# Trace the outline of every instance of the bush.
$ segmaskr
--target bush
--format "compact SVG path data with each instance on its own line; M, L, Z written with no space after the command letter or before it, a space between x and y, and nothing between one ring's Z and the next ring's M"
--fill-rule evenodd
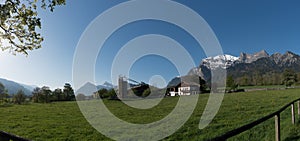
M23 91L21 90L19 90L16 95L13 96L13 102L17 104L21 104L25 102L26 97Z

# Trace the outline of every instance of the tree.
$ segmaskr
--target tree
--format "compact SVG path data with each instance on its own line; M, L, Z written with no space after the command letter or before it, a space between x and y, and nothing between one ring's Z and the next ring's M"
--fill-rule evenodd
M6 100L8 96L7 91L5 88L5 87L0 81L0 99L1 103Z
M41 93L41 89L38 87L37 87L33 89L32 94L32 101L36 103L38 103L40 98Z
M75 100L74 90L73 89L69 83L65 83L63 91L63 93L65 96L66 97L65 100L70 101Z
M227 92L231 92L236 90L238 85L236 84L233 78L234 77L230 75L230 76L227 77L226 84L226 90Z
M61 89L59 88L58 88L54 90L52 94L52 100L55 101L59 101L63 100L63 93Z
M50 101L50 97L52 92L49 87L45 86L44 85L41 89L42 102L49 103Z
M151 93L150 87L149 89L148 87L147 89L143 91L142 96L143 97L148 97Z
M5 91L5 87L0 81L0 94L4 93Z
M109 89L111 90L107 90L109 91L107 92L109 96L109 99L117 99L117 95L114 89Z
M200 77L199 77L200 91L200 93L204 93L208 91L207 90L208 87L205 80Z
M19 104L21 104L25 102L26 97L23 91L21 90L19 90L16 95L13 96L13 99L14 103Z
M108 92L108 90L103 88L97 91L97 93L98 97L102 99L107 98L109 97Z
M239 83L240 84L244 86L248 86L251 85L249 82L250 79L249 78L247 75L244 75L241 79Z
M109 90L102 88L104 89L101 89L96 92L97 96L95 97L98 97L102 99L116 99L117 97L117 95L115 91L113 90L115 89L109 89Z
M284 83L286 87L290 87L297 82L297 75L294 70L290 69L285 69L283 73L283 83Z
M6 1L2 4L0 4L0 47L3 50L9 49L13 54L20 53L28 54L27 50L31 50L41 48L41 44L44 39L38 31L37 33L37 28L41 29L41 20L39 16L38 18L37 5L40 4L42 9L46 9L49 8L52 13L54 8L59 5L65 5L66 1L64 0L42 0L39 4L37 0L28 0L24 1L18 0L3 0Z
M49 87L45 86L44 86L41 88L37 87L33 90L32 95L33 95L32 98L33 102L38 103L48 103L52 100L50 99L51 95L52 92Z

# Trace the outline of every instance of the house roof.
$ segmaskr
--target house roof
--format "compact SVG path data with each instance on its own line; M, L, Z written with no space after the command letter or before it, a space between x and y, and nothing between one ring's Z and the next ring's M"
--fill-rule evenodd
M199 88L200 84L193 82L184 82L186 81L182 82L180 86L198 86Z
M173 88L183 86L196 86L200 87L200 84L193 82L189 82L183 81L181 82L177 83L179 84L173 85L169 85L168 88Z
M196 75L185 75L187 76L176 77L174 78L168 83L167 88L176 88L182 85L195 86L200 86L200 82L204 79L200 76Z

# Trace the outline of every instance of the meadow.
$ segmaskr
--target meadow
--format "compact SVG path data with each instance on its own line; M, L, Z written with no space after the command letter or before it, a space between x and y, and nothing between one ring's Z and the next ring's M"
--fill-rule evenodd
M110 140L96 130L86 121L79 108L76 102L53 102L55 103L44 104L30 103L22 105L8 105L0 106L0 130L21 136L22 137L38 141L43 140ZM192 115L182 128L172 135L164 139L167 140L209 140L217 136L267 115L279 109L286 104L300 97L300 89L289 89L287 90L257 91L226 94L220 109L217 115L209 126L202 130L198 129L200 118L209 96L208 94L203 94L199 95L198 103L195 110ZM159 120L167 115L174 107L179 97L169 97L163 99L159 105L147 110L142 110L129 107L119 101L111 100L103 100L110 110L115 115L124 120L134 123L148 123ZM273 118L239 135L228 140L246 140L257 141L265 140L267 141L275 139L274 120ZM296 125L292 125L291 120L291 109L289 108L281 114L281 140L300 140L300 119L298 115L296 117Z

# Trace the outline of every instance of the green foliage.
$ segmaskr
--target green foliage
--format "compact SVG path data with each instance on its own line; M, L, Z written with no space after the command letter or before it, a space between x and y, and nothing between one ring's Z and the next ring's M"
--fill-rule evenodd
M199 80L200 84L199 82L200 86L200 90L202 94L203 93L207 92L208 87L205 80L200 77L199 76Z
M151 93L151 91L149 87L148 89L144 90L144 93L143 91L142 97L146 97L150 95Z
M26 97L23 91L21 90L20 89L17 93L17 95L16 93L13 97L13 102L17 104L21 104L25 102Z
M226 82L226 92L231 92L236 90L238 86L235 81L234 82L233 76L228 76Z
M43 88L38 88L38 87L33 90L32 95L32 101L38 103L49 103L51 100L51 95L52 93L49 87L45 86L41 87Z
M5 93L5 87L0 81L0 94Z
M56 89L52 92L49 87L45 86L41 87L43 88L38 88L38 87L33 90L32 95L32 101L35 103L47 103L55 101L74 101L75 99L74 91L73 89L69 83L65 83L63 91L59 88Z
M149 89L149 85L145 83L142 82L141 85L140 85L137 87L135 87L131 88L131 89L133 93L133 94L130 95L135 95L139 97L145 97L143 95L146 90Z
M40 95L43 102L45 103L49 103L50 101L50 96L52 92L51 91L49 87L45 86L44 85L41 89L41 95Z
M116 99L117 97L117 95L114 89L109 89L109 90L102 88L104 89L101 89L96 92L97 97L103 99Z
M237 83L241 86L260 86L277 85L282 85L282 72L267 72L263 73L259 72L250 73L252 72L247 73L249 72L245 73L241 76L235 76L234 78Z
M0 47L4 50L8 49L14 54L19 53L23 53L27 55L29 50L37 49L41 47L41 44L44 39L38 31L37 33L37 28L41 29L41 20L38 15L37 4L37 0L29 0L25 1L17 0L4 0L5 2L4 4L0 4ZM43 9L49 8L52 12L56 6L66 4L65 0L41 0L40 4Z
M103 88L103 89L98 90L97 93L98 97L102 99L107 98L109 98L108 90Z
M117 95L114 89L109 89L111 90L108 90L109 99L116 99L117 97Z
M38 87L34 88L34 89L32 93L32 101L36 103L40 102L39 101L40 89L41 88Z
M51 101L61 101L65 98L64 97L62 90L59 88L55 89L52 93L52 96Z
M283 83L284 83L286 87L290 87L297 82L297 75L294 70L290 69L285 69L283 73Z
M0 82L0 103L6 102L8 97L8 94L7 90L6 90L4 85Z
M70 101L75 100L75 96L74 91L70 84L69 83L65 83L63 91L64 97L65 95L65 100L68 101Z

